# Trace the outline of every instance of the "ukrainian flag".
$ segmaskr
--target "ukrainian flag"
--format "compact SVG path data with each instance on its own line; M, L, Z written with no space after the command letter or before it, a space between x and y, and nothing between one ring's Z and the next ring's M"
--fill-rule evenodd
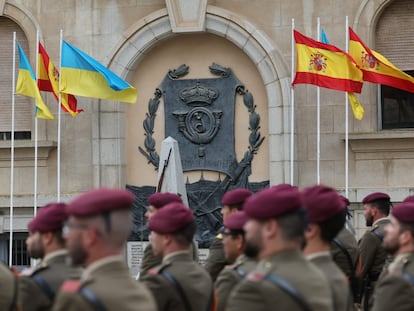
M20 62L20 66L16 86L16 94L21 94L26 96L31 97L36 99L36 117L44 119L54 119L53 115L49 109L43 101L37 84L35 75L25 54L19 43L18 44L18 49Z
M137 90L125 81L119 77L107 68L85 53L67 42L63 41L62 46L61 73L61 92L63 93L89 97L119 101L131 103L135 103L137 98Z

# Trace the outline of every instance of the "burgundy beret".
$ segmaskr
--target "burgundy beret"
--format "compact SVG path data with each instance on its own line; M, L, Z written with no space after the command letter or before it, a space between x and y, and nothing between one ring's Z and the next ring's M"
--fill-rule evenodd
M161 234L174 233L178 231L183 228L190 223L195 219L193 212L187 207L182 203L175 202L166 205L157 212L154 216L150 218L148 225L149 229L156 232Z
M408 201L400 204L394 207L391 211L392 216L393 216L398 220L405 223L414 223L414 202L412 201Z
M308 214L309 222L314 223L318 223L323 222L329 219L339 213L345 210L345 206L343 201L338 193L332 188L328 187L324 185L317 185L303 189L301 193L302 197L303 207L307 210Z
M148 203L158 209L166 205L167 204L175 202L179 203L183 202L180 196L174 193L164 192L156 192L152 194L151 194L148 199Z
M69 203L67 207L67 214L80 217L89 216L118 209L129 208L134 201L135 197L132 193L126 190L120 189L116 189L101 188L92 190L80 195Z
M349 199L342 195L339 195L345 207L347 207L351 204L349 200Z
M238 189L231 190L225 193L221 201L223 205L232 205L243 204L246 200L246 199L252 195L252 193L250 190L243 188L236 188Z
M405 202L414 202L414 195L412 195L407 197L402 201Z
M243 230L244 224L248 221L248 217L244 211L239 211L232 213L224 219L224 227L231 230Z
M64 223L67 218L66 207L66 203L51 203L41 208L40 207L37 214L32 221L28 224L28 228L30 232L42 232L40 233L48 232L52 232L58 230L62 228Z
M370 203L377 200L382 200L387 199L385 200L390 200L390 196L385 193L380 192L376 192L368 195L363 199L362 203L365 204Z
M248 216L248 217L258 219L266 219L280 216L287 213L295 211L301 208L300 194L297 187L285 184L271 187L263 190L249 197L244 205L244 210Z

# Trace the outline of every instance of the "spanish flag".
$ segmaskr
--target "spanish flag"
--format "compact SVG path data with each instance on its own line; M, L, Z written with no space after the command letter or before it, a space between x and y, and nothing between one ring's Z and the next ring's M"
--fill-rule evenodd
M311 84L326 88L348 92L361 93L363 82L362 78L363 74L356 64L352 57L345 52L332 45L319 42L303 35L295 30L294 35L296 46L297 59L296 62L296 74L292 85L299 84Z
M54 119L54 116L44 102L40 94L40 92L36 82L36 77L24 52L19 43L18 44L18 49L20 61L20 65L16 87L16 94L21 94L30 97L35 98L36 102L36 117L44 119Z
M46 51L39 41L38 67L38 82L39 90L48 92L52 92L56 100L58 100L59 88L59 73L50 59ZM75 96L68 94L62 93L61 100L62 109L67 112L69 112L73 117L84 110L77 110L77 101Z
M62 45L61 72L61 90L63 93L96 98L132 103L136 103L137 94L137 90L110 70L82 51L63 40Z
M350 44L350 54L356 61L363 72L363 77L364 81L385 85L404 90L410 92L414 92L414 78L400 70L380 54L368 48L361 40L353 30L349 26Z

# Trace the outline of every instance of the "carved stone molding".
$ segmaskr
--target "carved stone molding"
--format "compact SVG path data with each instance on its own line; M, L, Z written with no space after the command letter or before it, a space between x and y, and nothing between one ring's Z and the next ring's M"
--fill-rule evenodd
M414 152L414 133L410 131L384 131L377 133L372 133L350 134L349 137L349 144L351 149L355 154L355 158L358 160L379 159L392 158L396 159L397 158L402 159L406 158L411 159Z
M32 141L20 140L22 141L15 141L14 152L14 162L16 167L33 166L35 155L35 143ZM50 141L38 141L38 167L47 166L47 161L49 157L50 151L57 148L57 143ZM10 167L11 155L11 141L2 141L0 144L0 167Z
M171 25L172 31L176 33L181 32L200 32L205 31L205 24L206 14L207 0L166 0L166 4L169 17Z

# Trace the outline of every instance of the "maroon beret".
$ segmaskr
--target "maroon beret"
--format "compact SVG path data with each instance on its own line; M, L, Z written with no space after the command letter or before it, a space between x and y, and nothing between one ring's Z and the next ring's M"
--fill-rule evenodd
M178 231L183 228L190 223L195 219L193 212L187 207L182 203L175 202L166 205L157 212L154 216L150 218L148 225L149 229L158 233L163 234L174 233Z
M414 202L414 195L412 195L407 197L402 201L405 202Z
M244 230L243 228L245 224L248 220L248 217L244 211L238 211L233 213L232 213L224 219L224 227L231 230Z
M318 223L323 222L329 219L339 213L345 210L346 206L338 193L332 188L322 185L317 185L303 189L301 193L302 197L303 207L307 210L309 222L314 223Z
M40 233L48 232L52 232L58 230L62 228L64 223L67 218L66 207L66 203L51 203L43 207L39 208L37 215L34 218L28 225L29 232L42 232Z
M365 204L370 203L377 200L390 200L390 196L385 193L380 192L376 192L368 195L363 199L362 203Z
M175 202L179 203L183 202L180 196L174 193L164 192L156 192L152 194L151 194L148 199L148 203L158 209L166 205L167 204Z
M231 190L225 193L221 201L223 205L232 205L243 204L246 200L246 199L252 195L252 193L250 190L243 188L236 188L238 189Z
M134 201L135 197L132 193L126 190L120 189L116 189L101 188L92 190L80 195L69 203L67 207L67 214L80 217L89 216L118 209L129 208Z
M244 210L248 216L248 217L258 219L266 219L280 216L300 209L301 207L300 193L297 187L285 184L271 187L263 190L249 197L244 205Z
M414 223L414 202L412 201L408 201L400 204L394 207L391 211L392 216L393 216L398 220L405 223Z
M349 199L342 195L339 195L345 207L347 207L351 204L349 200Z

